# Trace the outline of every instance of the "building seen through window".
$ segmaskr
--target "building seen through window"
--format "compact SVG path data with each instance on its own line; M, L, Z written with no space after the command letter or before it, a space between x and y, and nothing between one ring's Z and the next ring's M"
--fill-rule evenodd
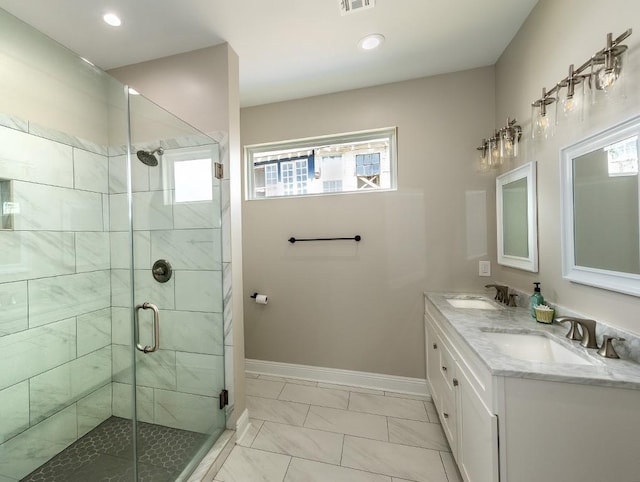
M248 199L254 199L276 197L395 189L395 129L380 130L322 138L256 146L250 146L245 149L247 165Z

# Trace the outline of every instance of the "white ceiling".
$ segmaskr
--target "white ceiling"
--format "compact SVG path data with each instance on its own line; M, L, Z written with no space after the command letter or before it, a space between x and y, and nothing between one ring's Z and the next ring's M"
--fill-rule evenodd
M520 27L538 0L376 0L376 7L341 16L337 0L1 0L0 7L15 15L105 70L218 44L227 41L240 57L240 94L243 107L452 72L494 64ZM367 52L357 49L357 40L370 33L382 33L387 39L380 50ZM101 18L109 10L121 16L123 24L120 28L108 27Z

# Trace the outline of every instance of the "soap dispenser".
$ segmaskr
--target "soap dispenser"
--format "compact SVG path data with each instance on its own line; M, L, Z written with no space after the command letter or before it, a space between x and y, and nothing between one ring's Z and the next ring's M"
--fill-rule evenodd
M535 320L536 316L535 307L539 305L544 304L544 299L541 293L540 286L540 282L534 282L535 289L534 287L534 292L530 298L530 307L531 315Z

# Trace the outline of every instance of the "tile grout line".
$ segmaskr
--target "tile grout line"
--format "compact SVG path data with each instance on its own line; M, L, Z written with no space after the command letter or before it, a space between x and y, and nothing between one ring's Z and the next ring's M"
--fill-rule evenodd
M445 476L448 482L452 482L451 481L448 474L447 473L446 466L445 466L441 451L439 451L439 455L443 468L443 470L445 474Z
M387 441L391 443L390 439L389 422L389 416L385 416L387 432Z
M282 482L285 480L291 466L293 460L293 456L289 456L289 461L286 469L282 479Z
M310 404L309 403L307 411L305 415L305 417L303 421L302 427L304 428L308 428L309 427L305 427L306 422L308 418L310 411L312 405Z
M286 382L284 382L282 387L277 396L276 397L277 400L280 400L280 397L284 391L285 388L288 383ZM265 381L269 381L267 380L262 380Z

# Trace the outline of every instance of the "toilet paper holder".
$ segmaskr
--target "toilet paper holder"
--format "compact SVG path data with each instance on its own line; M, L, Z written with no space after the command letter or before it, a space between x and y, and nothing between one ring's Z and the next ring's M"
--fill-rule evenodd
M255 300L257 304L262 304L266 305L268 302L268 297L265 295L257 293L259 292L255 292L249 297Z

